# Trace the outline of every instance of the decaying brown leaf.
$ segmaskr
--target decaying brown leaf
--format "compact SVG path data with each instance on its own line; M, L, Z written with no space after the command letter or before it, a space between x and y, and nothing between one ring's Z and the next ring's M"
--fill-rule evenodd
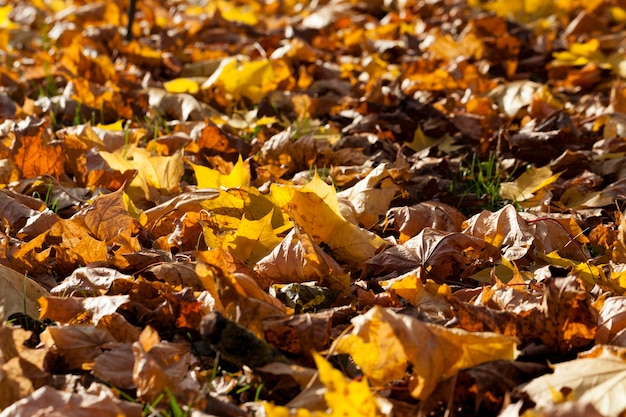
M300 2L263 0L78 2L68 1L7 2L0 7L0 382L0 415L173 415L202 413L227 417L266 413L267 417L341 415L385 416L420 415L622 415L626 409L619 395L624 338L623 298L626 294L626 155L625 35L626 6L618 1L526 2L470 0L463 2L401 0Z

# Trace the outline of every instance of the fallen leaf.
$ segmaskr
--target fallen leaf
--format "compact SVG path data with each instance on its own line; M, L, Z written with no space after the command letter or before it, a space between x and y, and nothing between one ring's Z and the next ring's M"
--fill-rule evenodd
M0 265L1 276L0 281L0 319L5 323L11 315L18 313L26 314L32 318L39 318L39 306L37 302L39 298L48 294L46 290L34 281L22 274L3 265Z
M622 413L626 408L626 403L621 395L622 382L626 375L626 366L623 360L616 358L583 358L553 365L554 372L535 379L520 389L535 402L537 407L548 407L564 401L559 399L559 394L567 391L569 397L581 403L589 403L602 415L614 415Z
M58 413L60 414L71 413L75 415L88 414L95 417L112 417L123 415L130 417L138 417L142 415L142 407L140 404L122 401L115 397L111 391L104 391L97 395L83 393L79 394L60 391L48 386L44 386L39 389L28 396L14 403L10 406L4 409L1 414L4 417L15 417L23 415L37 415L43 408L53 415Z
M336 348L338 352L349 353L373 384L381 385L410 374L410 392L413 397L423 399L428 397L441 379L454 376L459 369L498 359L514 359L517 353L516 348L517 342L515 338L489 333L468 332L457 329L447 329L443 327L421 322L408 316L398 315L388 310L375 306L366 313L352 320L355 329L349 334L338 339Z

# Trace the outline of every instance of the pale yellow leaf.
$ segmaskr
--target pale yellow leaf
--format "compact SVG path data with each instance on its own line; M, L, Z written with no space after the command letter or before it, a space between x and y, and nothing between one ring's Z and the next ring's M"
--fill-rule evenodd
M559 173L553 175L549 167L545 166L546 167L537 168L533 167L526 171L516 180L512 182L505 182L501 184L500 195L503 198L511 201L522 202L531 199L540 190L547 187L556 181L560 175Z

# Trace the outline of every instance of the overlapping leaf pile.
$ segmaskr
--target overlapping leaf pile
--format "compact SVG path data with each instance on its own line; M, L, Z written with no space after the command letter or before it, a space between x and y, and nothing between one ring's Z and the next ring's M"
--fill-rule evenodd
M337 415L622 415L626 409L623 393L626 370L626 220L624 216L626 109L626 7L618 1L393 1L324 0L319 2L222 0L208 1L139 0L132 41L124 41L127 2L38 1L5 3L0 9L0 208L0 416L53 415L129 416L152 415L282 416Z

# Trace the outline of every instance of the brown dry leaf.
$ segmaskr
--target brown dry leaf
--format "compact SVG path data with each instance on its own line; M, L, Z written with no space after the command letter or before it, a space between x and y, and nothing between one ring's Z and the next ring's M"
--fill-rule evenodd
M198 276L207 290L216 301L216 310L224 312L226 316L245 326L251 331L262 336L262 319L267 317L276 316L280 317L285 315L286 308L280 301L266 293L250 275L236 271L237 267L231 255L220 249L197 253L198 263L196 270Z
M67 220L62 220L54 224L45 237L47 242L56 248L56 256L54 260L57 264L59 268L68 274L80 265L86 265L100 261L106 261L108 252L105 242L93 237L91 233L86 229L82 220L76 221L71 219ZM37 250L40 248L32 248Z
M102 391L97 395L83 393L79 394L65 392L57 390L49 386L44 386L28 396L17 401L10 406L4 409L1 415L4 417L35 416L49 415L54 416L70 415L79 416L87 415L95 417L116 417L122 415L129 417L140 417L142 413L142 405L120 400L110 391ZM44 409L46 414L41 414Z
M16 401L27 396L35 390L49 382L50 375L44 371L44 363L46 355L46 350L42 348L36 349L26 347L33 334L20 328L3 325L0 329L0 364L0 406L4 409Z
M102 354L95 358L94 364L91 369L97 377L121 389L131 389L136 388L133 379L133 369L135 361L133 353L133 348L131 343L121 343L103 352Z
M601 344L626 347L626 297L622 296L617 296L605 300L603 305L598 314L598 328L596 333L595 342Z
M500 251L495 247L479 238L459 233L450 233L430 228L426 228L415 237L407 241L403 244L394 246L366 261L369 276L394 273L398 275L420 268L426 276L440 283L447 279L464 279L480 268L499 259Z
M45 360L46 350L41 347L32 348L28 344L33 334L29 331L24 330L20 328L4 325L0 327L0 361L7 361L15 357L19 357L29 362L40 369L43 369Z
M522 342L522 346L534 340L540 340L552 353L561 354L586 347L594 340L598 324L597 313L591 304L589 295L576 277L569 276L564 278L549 278L544 282L545 290L541 296L525 295L515 295L516 291L511 295L504 294L504 299L509 301L512 305L504 305L503 311L494 309L497 298L494 294L481 300L489 307L468 304L453 297L447 298L455 313L457 326L472 331L493 331L518 337ZM510 294L511 290L503 290Z
M450 232L460 232L466 217L455 208L443 203L434 201L427 201L408 207L395 207L388 210L387 215L388 218L393 218L393 227L400 232L400 242L403 243L407 240L415 236L425 228L430 227L438 230Z
M104 195L98 196L89 206L75 214L71 219L75 224L81 226L92 236L105 244L113 252L117 255L127 253L132 253L142 250L137 237L140 227L138 221L131 217L128 211L123 191L124 190L120 189L118 191Z
M271 253L256 263L254 269L265 281L275 283L296 283L314 281L328 287L343 291L349 286L349 280L343 270L335 260L327 254L306 234L300 233L294 228Z
M19 357L15 357L3 363L0 367L0 406L4 409L20 399L26 397L38 388L48 382L49 375L40 368L25 360Z
M137 396L144 400L151 401L157 398L167 389L184 403L190 400L188 393L193 387L183 382L190 366L191 354L187 344L158 341L158 334L148 325L141 334L140 342L133 343L132 350L134 357L134 366L132 372L132 380L137 389ZM152 342L147 344L142 340L148 337ZM151 336L145 336L147 332Z
M587 255L585 255L581 245L589 243L589 240L574 217L547 213L545 214L523 213L522 216L527 222L532 224L535 237L534 245L540 253L550 253L556 251L563 256L572 259L580 261L587 261Z
M33 280L18 272L3 265L0 265L0 319L2 323L6 322L11 315L18 313L26 314L32 318L39 317L39 307L36 301L41 297L47 295L47 291L41 286Z
M396 295L428 315L432 319L438 322L446 321L452 317L451 309L446 297L450 295L451 291L449 286L445 284L439 285L431 280L427 280L425 284L415 273L407 273L405 275L385 281L378 281L381 287L393 296Z
M52 295L68 297L77 296L92 296L104 295L117 280L129 281L133 279L132 276L124 274L112 268L92 266L78 268L73 271L71 275L66 278L50 291Z
M68 370L76 370L83 369L83 366L91 364L104 350L109 344L115 342L112 336L105 330L97 328L91 325L65 325L63 326L49 326L41 335L41 339L47 348L53 351L61 357L63 362L63 366Z
M396 194L400 189L394 182L391 176L384 165L380 165L369 172L367 176L352 187L336 194L338 198L348 200L360 225L366 229L370 228L377 224L383 214L387 211L392 200Z
M59 322L63 324L75 322L81 322L86 319L90 319L93 324L97 325L100 319L105 316L115 313L119 307L129 302L131 298L127 295L119 295L115 296L79 297L56 297L52 296L42 297L38 300L41 307L40 319L48 319Z
M159 263L145 269L141 274L142 276L151 281L160 281L168 284L175 288L181 288L188 287L195 291L200 291L205 289L195 271L195 264L191 263Z
M510 260L516 260L525 256L530 249L535 239L535 237L532 229L521 216L517 211L513 205L508 205L494 213L485 210L479 214L467 220L464 233L469 235L478 237L498 248L502 251L502 256Z
M332 309L327 311L316 313L305 313L283 318L267 318L264 322L264 335L267 342L284 352L291 354L300 355L310 359L311 352L316 351L322 351L327 349L330 341L332 320L334 313Z
M25 225L29 219L38 215L45 208L45 204L39 200L29 198L20 194L15 193L5 189L1 189L0 192L0 211L2 219L15 231L17 231Z
M146 92L148 96L150 107L154 109L159 113L176 120L186 120L201 121L216 115L218 113L214 108L203 102L199 101L191 95L183 93L178 94L168 93L165 89L152 88L148 88Z
M51 138L47 138L46 123L44 119L36 120L31 118L27 118L17 124L15 131L15 142L12 150L11 157L12 162L21 170L22 174L25 178L33 178L45 175L52 175L58 178L64 173L64 160L60 144L53 142Z
M554 372L535 379L520 389L534 402L538 408L549 407L562 402L568 398L574 399L580 403L589 403L602 415L619 415L626 410L626 399L623 395L623 382L626 377L626 362L618 357L605 358L586 358L578 359L553 365Z

